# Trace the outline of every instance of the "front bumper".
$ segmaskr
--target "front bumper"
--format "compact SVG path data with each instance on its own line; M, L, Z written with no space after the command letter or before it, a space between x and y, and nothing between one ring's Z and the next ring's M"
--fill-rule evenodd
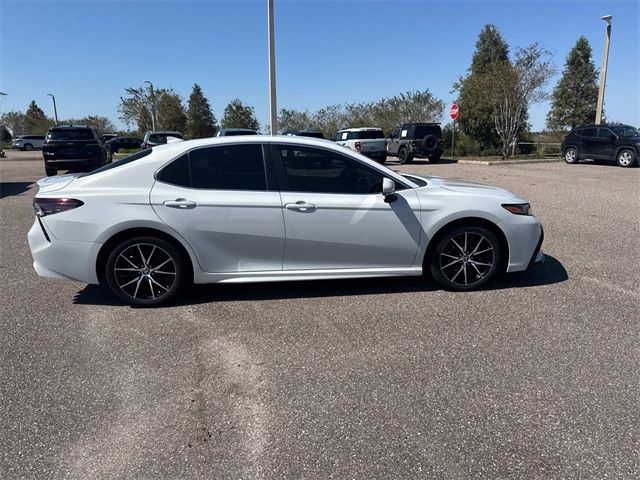
M102 244L90 242L66 241L60 240L54 237L51 231L47 232L45 223L36 218L28 234L28 241L32 256L34 269L39 276L95 284L99 283L95 268L98 254Z
M500 225L506 236L509 246L509 259L507 268L507 272L525 271L531 264L544 262L544 255L541 250L544 237L544 232L541 224L534 216L514 215L506 222L501 222Z

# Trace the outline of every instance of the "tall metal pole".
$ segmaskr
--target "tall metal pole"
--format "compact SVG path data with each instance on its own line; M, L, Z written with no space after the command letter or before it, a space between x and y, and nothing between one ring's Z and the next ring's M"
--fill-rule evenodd
M268 37L269 59L269 92L270 114L270 135L276 135L278 130L277 113L276 86L275 55L274 22L274 13L273 0L268 0Z
M596 112L595 125L600 125L601 124L605 90L609 51L611 31L611 24L612 16L608 15L601 18L607 23L605 41L605 45L602 64L599 89Z
M5 154L3 150L3 138L2 138L4 131L4 126L1 122L0 125L0 158L4 158ZM4 92L0 92L0 100L4 99L7 95L8 94ZM15 136L15 132L11 132L14 134Z
M455 138L456 122L454 118L453 122L452 135L452 158L455 159L455 152L454 148L455 144Z
M59 122L58 119L57 110L55 96L52 94L50 93L46 95L53 97L52 98L53 102L54 112L55 122L57 126Z

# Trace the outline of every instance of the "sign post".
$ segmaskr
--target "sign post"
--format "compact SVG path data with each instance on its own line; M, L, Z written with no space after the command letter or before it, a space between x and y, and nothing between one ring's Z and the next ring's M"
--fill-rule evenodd
M455 158L454 148L455 144L455 139L456 121L459 111L459 107L457 103L453 103L450 108L450 117L451 117L453 121L452 138L452 157Z

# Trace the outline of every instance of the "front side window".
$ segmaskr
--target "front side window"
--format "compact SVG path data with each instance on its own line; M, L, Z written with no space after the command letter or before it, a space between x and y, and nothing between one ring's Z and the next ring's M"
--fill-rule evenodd
M276 147L282 159L286 180L289 187L282 187L289 191L304 192L350 194L373 194L381 192L383 176L382 174L356 161L328 150L290 145L280 145Z
M607 128L599 128L598 130L597 137L599 138L606 139L610 139L612 135L612 131Z

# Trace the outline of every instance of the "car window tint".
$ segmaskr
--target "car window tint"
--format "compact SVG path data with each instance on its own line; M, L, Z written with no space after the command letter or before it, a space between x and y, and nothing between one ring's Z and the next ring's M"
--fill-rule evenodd
M122 159L110 163L88 173L81 175L84 177L97 174L106 171L122 166L147 156L153 151L150 149L145 149L137 152Z
M416 125L414 132L414 138L421 138L428 135L433 135L440 136L441 130L439 126L434 126Z
M87 128L80 129L68 128L62 129L55 129L50 131L48 135L50 140L67 140L71 141L76 140L93 140L94 136L92 130Z
M190 162L193 187L205 189L245 190L267 190L265 171L261 144L247 144L245 145L228 145L198 149L190 152Z
M585 137L595 137L596 135L596 128L586 128L582 130L581 135Z
M189 159L188 154L185 154L173 161L162 169L157 178L162 182L185 187L191 187L191 177L189 169ZM150 151L150 149L146 149L145 151Z
M151 142L158 144L162 143L163 144L167 143L167 138L165 135L153 134L151 136L150 134L148 141Z
M611 137L612 133L608 128L599 128L598 130L597 137L600 138L608 139Z
M383 175L356 161L327 150L304 147L282 145L277 147L283 162L285 173L290 191L303 192L359 194L371 194L381 192Z

